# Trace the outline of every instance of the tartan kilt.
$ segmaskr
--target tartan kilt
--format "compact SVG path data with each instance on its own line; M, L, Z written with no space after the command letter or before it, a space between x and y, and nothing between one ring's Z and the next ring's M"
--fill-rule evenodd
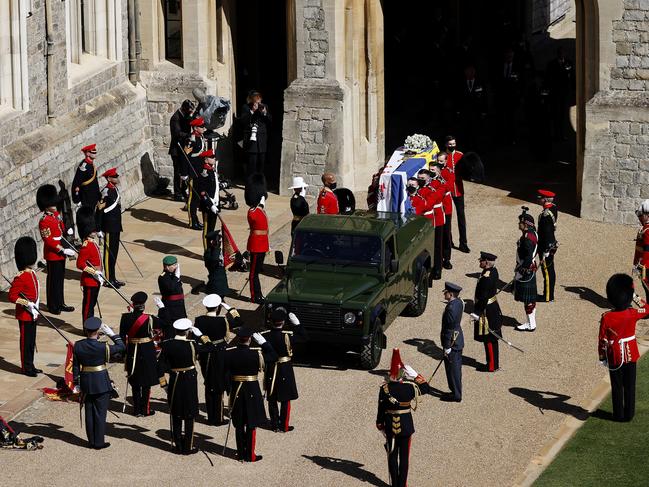
M515 301L526 303L535 303L537 300L537 291L536 274L535 272L531 278L527 277L528 281L520 281L516 280L514 284L514 295Z

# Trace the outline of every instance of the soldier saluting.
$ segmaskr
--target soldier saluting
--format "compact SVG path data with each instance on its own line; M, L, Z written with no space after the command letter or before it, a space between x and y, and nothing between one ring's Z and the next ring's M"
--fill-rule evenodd
M178 319L187 317L184 299L184 294L180 277L180 266L175 256L165 256L162 261L163 267L163 271L158 278L158 284L165 310L167 319L172 323Z
M294 343L306 341L307 337L306 330L301 326L298 317L293 313L288 313L288 319L293 327L291 331L283 329L287 316L286 309L279 307L271 312L271 329L262 333L278 355L277 360L266 362L265 379L265 387L271 424L271 428L276 432L287 432L293 430L293 426L289 425L290 421L291 401L298 399L298 392L292 363L293 347ZM278 401L281 405L278 410Z
M80 150L84 154L84 158L78 166L76 170L72 185L72 201L77 204L88 207L94 210L101 197L97 175L97 170L94 163L97 155L96 144L90 144Z
M98 215L99 227L104 235L104 244L103 253L105 277L115 288L119 288L125 285L125 283L116 279L115 272L115 267L119 250L120 236L122 229L120 194L117 187L119 183L119 175L116 168L111 168L101 175L107 179L107 184L101 191L102 198L97 207L98 211Z
M556 272L554 262L554 258L557 248L557 241L555 236L556 224L558 216L558 210L554 202L555 193L547 190L540 189L538 192L539 203L542 205L543 209L538 218L538 253L541 257L541 268L543 273L544 285L543 297L545 302L550 302L554 301L554 293L556 278Z

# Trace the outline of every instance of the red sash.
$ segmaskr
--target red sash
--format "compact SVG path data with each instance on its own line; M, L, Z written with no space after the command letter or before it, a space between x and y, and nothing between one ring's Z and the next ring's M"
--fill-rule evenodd
M162 299L169 301L173 301L184 300L184 294L173 294L175 295L170 295L162 296Z
M138 317L132 326L127 333L127 341L129 337L130 337L134 338L137 333L139 330L149 318L149 315L148 315L144 313L139 317Z

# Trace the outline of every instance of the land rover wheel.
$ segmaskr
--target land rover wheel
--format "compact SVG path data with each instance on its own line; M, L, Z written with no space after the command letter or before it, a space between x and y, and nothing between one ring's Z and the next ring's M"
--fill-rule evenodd
M373 324L373 329L372 334L367 344L363 345L360 356L360 361L362 369L370 370L375 368L379 364L382 352L381 343L381 332L382 324L380 318L376 318Z
M404 315L413 317L417 317L423 314L426 308L428 295L428 272L423 268L420 276L414 287L412 300L410 302L404 310Z

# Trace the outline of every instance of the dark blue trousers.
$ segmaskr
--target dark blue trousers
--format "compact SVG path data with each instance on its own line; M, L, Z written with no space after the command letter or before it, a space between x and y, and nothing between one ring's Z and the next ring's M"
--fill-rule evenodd
M451 392L456 400L461 400L462 396L462 382L461 378L462 356L462 351L452 349L449 355L445 358L444 363L448 386Z
M85 421L86 431L90 447L102 446L105 442L104 438L106 427L106 419L110 397L110 392L98 394L84 394Z

